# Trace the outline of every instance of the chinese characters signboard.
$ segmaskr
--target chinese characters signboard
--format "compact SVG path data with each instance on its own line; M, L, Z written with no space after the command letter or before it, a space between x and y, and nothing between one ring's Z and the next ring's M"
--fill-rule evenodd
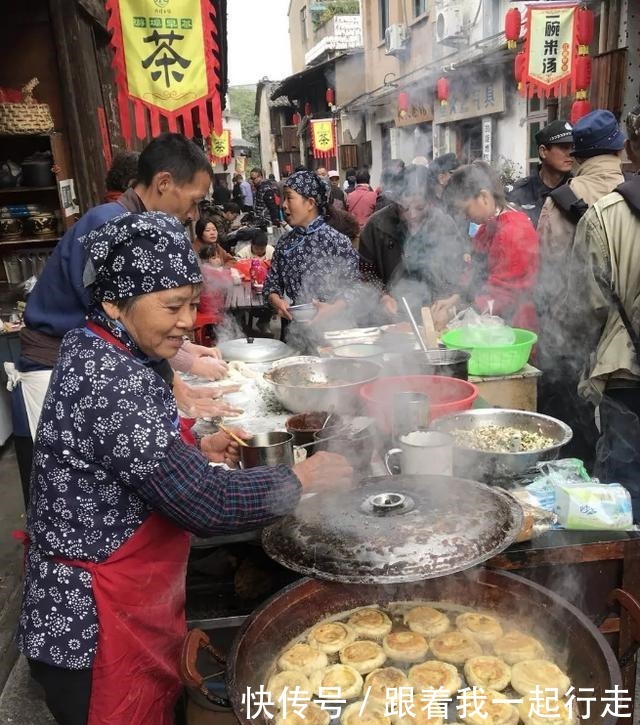
M332 119L318 119L311 121L311 138L314 158L327 158L336 156L336 136L334 127L334 123Z
M398 128L416 125L422 123L427 123L433 121L433 107L432 102L428 103L411 103L406 113L406 115L402 116L397 112L394 125Z
M216 134L214 130L211 135L211 155L214 161L218 161L221 163L226 164L230 163L232 155L231 133L229 129L224 129L220 135Z
M178 120L182 121L184 132L189 138L194 135L192 112L197 111L201 133L207 136L212 124L217 133L221 132L221 102L217 86L219 63L216 57L214 10L211 0L107 0L106 7L110 14L109 24L114 52L114 68L118 87L119 109L123 136L129 141L133 138L129 114L129 101L133 104L136 134L140 139L147 136L147 113L152 136L160 134L160 117L164 115L171 131L178 131Z
M481 80L469 78L468 80L457 80L455 78L450 80L450 90L448 104L444 106L436 105L434 109L434 122L440 124L505 112L505 102L504 79L500 78L493 80Z
M528 91L529 95L546 96L554 95L559 96L568 92L572 82L574 49L576 45L575 30L575 5L554 5L550 3L546 8L544 4L527 6L528 18L528 30L525 49L526 63L522 87L524 95Z

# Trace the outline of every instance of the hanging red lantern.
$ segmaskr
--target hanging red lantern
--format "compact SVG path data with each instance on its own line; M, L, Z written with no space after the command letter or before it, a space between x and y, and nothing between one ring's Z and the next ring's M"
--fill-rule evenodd
M594 36L594 12L584 7L576 9L575 13L576 31L576 36L578 43L578 55L582 56L589 54L589 48Z
M513 8L506 13L505 20L505 34L507 41L507 47L510 49L515 49L520 35L522 20L520 10Z
M585 99L581 99L579 100L575 100L571 107L570 116L570 122L575 125L576 122L591 111L591 107L589 101Z
M408 113L410 104L408 92L402 91L398 93L397 104L400 118L405 118Z
M296 111L293 115L292 119L292 123L297 126L300 122L301 121L301 117L299 113L297 112Z
M523 86L523 81L526 65L526 55L523 50L516 55L514 63L514 76L517 83L517 89L521 90Z
M581 91L584 89L584 93L590 87L592 78L592 58L588 55L581 55L576 58L575 67L575 87Z
M448 104L449 92L449 83L447 77L442 77L438 79L436 86L436 95L442 107Z
M325 94L325 99L328 106L333 106L335 101L335 93L333 89L334 88L328 87Z
M304 115L309 117L312 113L312 107L310 102L306 102L304 106Z

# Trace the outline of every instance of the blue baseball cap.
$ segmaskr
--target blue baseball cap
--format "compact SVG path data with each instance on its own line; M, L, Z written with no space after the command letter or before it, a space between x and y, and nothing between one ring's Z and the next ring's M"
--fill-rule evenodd
M625 137L614 115L610 111L602 109L596 109L583 117L573 126L574 148L571 155L581 158L586 158L621 151L624 146Z

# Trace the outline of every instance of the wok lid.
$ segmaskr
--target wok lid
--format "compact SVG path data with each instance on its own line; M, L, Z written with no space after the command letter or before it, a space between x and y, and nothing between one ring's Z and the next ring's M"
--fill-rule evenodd
M219 344L218 348L224 360L229 361L256 362L269 362L282 359L294 354L295 351L287 345L279 340L267 338L240 338L238 339L228 340Z
M347 491L320 493L303 499L294 512L263 530L263 546L268 555L285 567L312 577L348 583L396 583L416 581L443 576L475 566L504 550L514 541L522 526L522 511L517 502L505 493L474 481L444 476L403 476L367 478L357 488Z

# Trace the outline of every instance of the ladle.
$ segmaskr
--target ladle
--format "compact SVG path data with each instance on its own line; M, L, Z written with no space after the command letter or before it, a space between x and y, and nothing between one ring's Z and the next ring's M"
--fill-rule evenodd
M429 352L425 342L422 337L415 319L412 313L409 305L405 297L402 297L401 299L404 306L413 330L415 336L423 352Z

